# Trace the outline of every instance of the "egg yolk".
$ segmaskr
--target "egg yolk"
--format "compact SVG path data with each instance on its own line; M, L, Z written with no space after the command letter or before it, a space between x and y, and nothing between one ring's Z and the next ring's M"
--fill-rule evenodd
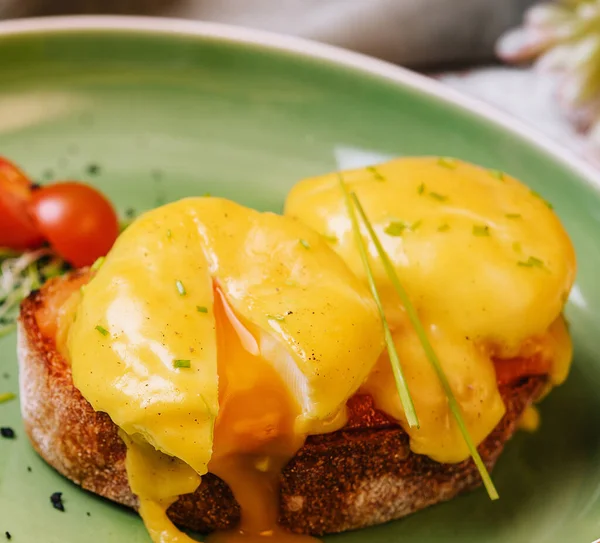
M197 197L159 208L140 217L123 233L99 270L85 288L66 332L74 384L96 410L107 412L120 429L128 450L126 462L131 489L139 498L141 514L155 542L188 541L169 521L166 512L179 495L194 491L208 470L225 480L242 508L241 527L232 534L212 536L245 539L277 536L277 540L299 539L277 527L278 481L282 468L302 445L307 434L335 430L345 423L345 403L367 378L384 347L381 325L371 294L315 231L285 217L253 211L226 200Z

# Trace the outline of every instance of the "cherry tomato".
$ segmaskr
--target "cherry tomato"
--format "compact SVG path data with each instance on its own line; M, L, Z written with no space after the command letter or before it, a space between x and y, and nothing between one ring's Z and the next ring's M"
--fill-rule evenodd
M32 183L19 168L4 158L0 157L0 247L5 247L17 250L23 250L39 246L43 242L43 238L28 213L27 207L32 195Z
M110 202L97 190L87 185L72 181L67 181L44 186L34 191L29 208L30 213L42 234L59 255L76 267L90 265L99 257L105 255L113 245L119 233L118 218Z

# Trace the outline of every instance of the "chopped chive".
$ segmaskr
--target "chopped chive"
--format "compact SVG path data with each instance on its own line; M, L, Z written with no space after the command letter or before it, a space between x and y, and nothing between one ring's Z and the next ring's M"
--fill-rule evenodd
M448 198L447 196L434 192L430 192L429 195L432 198L439 201L443 202L447 200Z
M307 240L303 239L300 239L299 241L300 245L301 245L306 249L310 249L310 244Z
M179 359L175 359L173 362L173 367L176 368L190 368L191 366L191 361L189 360Z
M106 336L109 334L108 330L101 326L102 325L97 325L95 328L101 335Z
M450 226L447 223L440 225L437 230L439 231L437 232L445 232L449 230L450 228Z
M350 217L354 234L371 292L376 303L379 314L383 325L386 343L392 369L401 402L405 412L409 426L419 428L419 422L411 395L404 375L387 320L375 281L370 263L368 258L366 246L361 234L358 220L347 189L340 174L339 181L344 195L347 211Z
M439 157L437 163L439 165L446 168L450 169L454 169L457 167L457 163L456 159L448 157Z
M548 208L552 210L554 208L552 204L543 198L537 191L531 190L530 193L534 196L542 201Z
M403 231L407 228L405 224L399 221L392 221L384 230L385 233L391 236L397 237L402 235Z
M11 400L17 397L16 396L14 393L8 392L6 393L1 393L0 396L0 403L3 403Z
M522 247L520 242L515 242L517 241L513 242L512 247L515 252L520 253L522 252Z
M380 182L385 181L385 177L373 166L367 166L365 169L372 174L375 179Z
M172 233L171 229L167 229L166 236L169 240L172 237Z
M506 218L511 219L517 219L521 218L521 214L513 213L509 213L505 215Z
M487 225L474 225L473 228L473 235L477 236L482 237L490 236L490 227Z
M501 181L504 181L505 179L505 173L499 170L488 170L491 175L497 179Z
M285 317L281 315L267 314L267 319L282 322L285 320Z
M423 221L421 220L417 220L410 226L410 230L413 232L414 232L421 226Z
M339 241L337 236L324 234L322 237L328 242L332 243L336 243Z
M417 192L420 196L421 195L423 194L425 190L425 186L424 183L422 183L418 186L417 191Z
M208 313L208 308L205 306L196 306L197 311L200 313Z
M525 261L521 261L517 262L517 265L523 267L533 267L544 268L545 266L543 261L533 256L529 256L529 258Z
M100 269L100 268L103 264L105 260L105 258L106 257L102 256L95 260L96 261L92 264L91 269L92 271L96 271Z
M490 499L495 500L499 498L497 491L476 447L473 442L465 422L459 405L455 397L447 377L434 349L428 337L415 308L412 304L408 295L401 284L397 274L388 256L380 242L370 222L355 193L351 196L373 242L389 278L393 285L403 305L428 359L433 367L446 394L451 412L461 432L466 445L481 477Z
M183 284L180 280L177 280L176 282L176 286L178 293L182 296L186 295L186 290Z

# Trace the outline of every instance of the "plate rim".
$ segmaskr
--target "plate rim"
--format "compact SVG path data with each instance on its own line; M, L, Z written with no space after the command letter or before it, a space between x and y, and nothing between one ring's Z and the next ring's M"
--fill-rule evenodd
M68 33L78 31L105 32L124 32L195 37L224 41L235 44L256 46L283 53L292 54L315 60L328 62L405 87L459 109L463 113L476 115L481 119L516 135L575 173L596 191L600 193L600 169L595 168L573 151L517 118L479 99L462 93L432 78L392 63L336 46L308 39L240 26L188 19L146 16L110 15L69 15L18 19L0 21L0 48L3 38L19 35L53 33Z
M434 79L393 63L340 47L303 38L235 25L179 18L119 15L68 15L17 19L0 21L0 47L2 38L19 35L53 33L68 33L78 31L105 32L124 32L195 37L224 41L235 44L256 46L283 53L292 54L315 60L328 62L405 87L459 109L462 113L471 114L519 137L575 173L588 185L600 193L600 169L595 168L576 153L533 127L504 111L479 99L462 93Z

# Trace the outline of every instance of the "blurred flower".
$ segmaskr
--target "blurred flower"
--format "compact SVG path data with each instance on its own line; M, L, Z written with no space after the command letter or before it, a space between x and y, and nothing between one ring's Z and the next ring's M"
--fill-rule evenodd
M563 0L557 3L536 5L528 10L522 26L509 32L500 38L496 48L498 56L503 60L510 63L517 63L535 61L535 68L556 74L558 100L561 108L578 129L589 132L595 146L600 147L600 0Z

